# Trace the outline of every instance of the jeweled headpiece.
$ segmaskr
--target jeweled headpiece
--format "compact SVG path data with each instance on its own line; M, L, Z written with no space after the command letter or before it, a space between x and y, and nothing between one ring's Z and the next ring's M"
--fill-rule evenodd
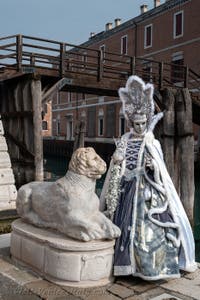
M119 95L122 102L123 107L123 111L125 118L129 121L133 121L139 119L140 117L147 120L147 124L148 126L151 122L152 118L154 114L154 108L153 93L154 89L152 84L148 83L147 85L140 77L133 75L135 76L130 76L127 81L126 86L125 88L120 88L119 91Z

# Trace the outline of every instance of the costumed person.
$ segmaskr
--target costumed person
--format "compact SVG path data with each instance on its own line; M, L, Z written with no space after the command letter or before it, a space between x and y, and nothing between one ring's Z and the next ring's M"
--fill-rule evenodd
M116 240L114 260L114 276L128 275L132 275L140 277L146 280L156 280L164 278L175 278L180 277L180 269L185 271L192 272L196 270L194 240L192 230L184 209L167 170L163 159L163 155L159 141L154 138L153 131L156 124L162 117L163 113L154 114L153 89L153 84L146 84L137 76L130 76L126 84L126 88L119 88L119 95L122 102L124 115L130 128L130 132L126 133L120 139L115 140L116 146L105 181L100 200L102 210L105 203L106 208L105 213L121 230L121 236Z

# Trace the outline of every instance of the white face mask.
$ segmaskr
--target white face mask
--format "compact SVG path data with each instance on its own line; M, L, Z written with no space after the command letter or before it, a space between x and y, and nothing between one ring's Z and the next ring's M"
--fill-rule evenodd
M134 130L137 134L141 134L140 135L144 133L147 127L147 120L146 122L143 118L143 120L140 120L132 121L132 125L134 129Z

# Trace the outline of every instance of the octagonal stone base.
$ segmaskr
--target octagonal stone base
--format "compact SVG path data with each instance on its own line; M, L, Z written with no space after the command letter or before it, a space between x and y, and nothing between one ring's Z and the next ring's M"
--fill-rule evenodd
M69 286L86 287L105 285L112 281L112 271L114 247L115 240L109 241L105 240L85 242L77 241L69 238L59 233L45 229L38 228L22 221L20 218L12 223L11 246L11 255L14 260L31 269L38 273L42 277L57 284Z

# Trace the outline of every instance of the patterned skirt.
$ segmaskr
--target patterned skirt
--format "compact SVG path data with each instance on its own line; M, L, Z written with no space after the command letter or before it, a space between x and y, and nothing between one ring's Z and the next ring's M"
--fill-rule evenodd
M121 236L117 239L115 247L114 266L114 276L128 275L132 275L141 277L147 280L154 280L171 277L180 277L178 262L179 247L172 242L173 241L166 236L172 235L176 240L178 234L174 228L165 226L166 222L174 223L168 208L160 214L153 215L153 218L165 225L160 226L151 221L148 214L149 210L153 208L159 208L163 207L163 200L162 195L151 187L151 197L147 199L145 194L148 184L142 176L140 180L138 196L135 204L134 200L136 188L136 178L127 181L125 177L122 177L121 184L121 192L114 218L114 222L121 230ZM136 215L134 220L133 218L133 213L134 205L136 205Z

